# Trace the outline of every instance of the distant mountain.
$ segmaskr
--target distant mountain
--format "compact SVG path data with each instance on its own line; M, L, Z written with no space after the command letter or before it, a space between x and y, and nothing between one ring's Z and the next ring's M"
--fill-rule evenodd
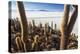
M27 11L43 11L48 12L48 10L24 10Z
M24 10L27 11L39 11L48 12L48 10ZM12 10L13 12L17 10Z

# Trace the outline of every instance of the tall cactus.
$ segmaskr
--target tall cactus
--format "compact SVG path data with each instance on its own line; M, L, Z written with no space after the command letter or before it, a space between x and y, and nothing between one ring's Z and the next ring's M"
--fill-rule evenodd
M57 27L57 24L55 24L54 28L56 31Z
M69 21L69 10L70 6L68 5L64 5L64 15L63 20L61 26L61 38L60 49L67 49L68 41L69 36L71 33L74 25L77 18L78 10L78 6L77 5L73 5L74 9L74 10Z
M22 29L21 27L22 31L22 39L24 46L25 51L27 51L28 47L26 46L28 46L27 42L28 30L28 24L27 19L25 13L23 2L19 1L17 1L18 10L20 15L21 22L22 26L21 25Z
M78 12L78 6L77 5L73 5L74 10L70 18L70 20L67 27L67 37L66 38L68 39L69 38L69 34L70 35L72 31L77 18ZM67 41L66 46L68 45L69 41L69 40L67 40ZM66 48L67 48L68 47L66 47Z
M51 23L51 27L53 30L53 20Z
M32 19L33 27L35 27L35 21L33 20Z
M71 16L70 21L68 24L67 28L68 32L69 35L72 31L74 25L76 21L78 13L78 6L77 5L73 5L74 9L74 10Z
M60 45L60 49L65 49L65 45L66 47L65 42L67 34L67 25L69 17L69 5L64 5L64 15L62 19L61 30L61 40Z

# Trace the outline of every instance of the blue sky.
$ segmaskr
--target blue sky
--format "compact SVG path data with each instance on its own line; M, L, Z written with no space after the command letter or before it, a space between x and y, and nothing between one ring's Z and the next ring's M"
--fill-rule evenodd
M23 2L24 6L26 11L49 11L53 12L57 11L58 12L62 12L64 7L64 5L63 4L59 4L47 3L42 3L30 2ZM16 10L16 2L14 0L12 3L12 10Z

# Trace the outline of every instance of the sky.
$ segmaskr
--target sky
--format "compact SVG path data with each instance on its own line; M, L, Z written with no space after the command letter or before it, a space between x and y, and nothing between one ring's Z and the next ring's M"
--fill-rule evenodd
M55 11L59 12L63 11L64 5L62 4L58 4L46 3L42 3L30 2L23 2L24 6L26 11L50 11L48 12L52 11L51 12ZM16 7L16 2L14 1L12 1L12 10L16 10L15 5Z

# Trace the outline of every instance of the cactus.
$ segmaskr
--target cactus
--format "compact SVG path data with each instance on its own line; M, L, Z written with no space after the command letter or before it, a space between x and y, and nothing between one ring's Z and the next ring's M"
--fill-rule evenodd
M53 20L51 23L51 27L53 30Z
M61 40L60 45L60 49L63 49L61 50L65 49L66 45L65 44L66 37L67 29L67 25L69 17L69 5L66 5L65 3L64 8L64 15L62 19L61 30Z
M64 5L64 15L61 26L61 36L60 49L67 49L67 46L69 41L68 40L69 36L71 33L74 25L77 18L78 10L78 6L77 5L73 5L74 9L74 10L69 21L69 11L70 5Z
M55 27L55 32L57 28L57 25L56 23L54 29Z
M22 35L22 40L24 44L24 48L26 52L28 48L27 45L28 45L27 42L28 31L27 33L28 29L28 24L27 19L25 13L23 2L19 1L17 1L18 10L20 15L21 23Z

